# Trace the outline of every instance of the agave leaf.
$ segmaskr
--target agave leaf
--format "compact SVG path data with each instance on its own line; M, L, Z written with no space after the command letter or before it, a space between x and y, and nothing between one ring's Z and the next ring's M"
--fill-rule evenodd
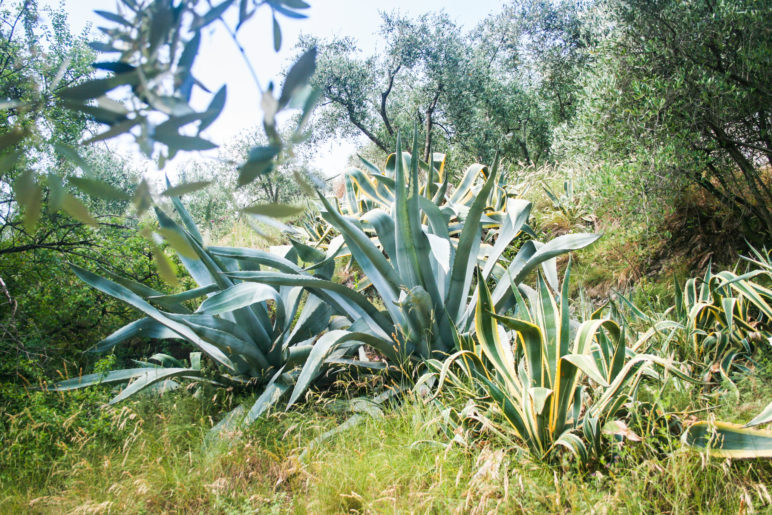
M486 203L487 196L493 186L496 173L494 169L469 211L460 237L453 264L448 292L446 296L446 310L451 319L455 321L462 315L465 308L476 260L471 258L479 253L481 228L479 223Z
M341 313L348 315L355 320L363 317L374 331L386 338L391 330L391 325L385 317L362 295L340 284L307 275L289 274L278 272L262 272L242 271L226 273L227 276L246 281L262 282L269 284L289 286L302 286L309 289L316 295L330 303Z
M166 327L161 323L151 318L146 317L130 323L117 330L90 349L89 352L103 352L112 348L116 345L130 338L135 337L162 339L182 339L181 335Z
M346 243L354 258L378 291L387 307L394 317L398 317L393 307L394 303L397 299L401 280L392 266L379 249L374 245L363 231L352 223L341 216L339 212L320 194L320 198L326 210L323 215L343 236Z
M501 378L506 384L507 390L511 393L522 391L522 386L514 373L515 367L513 352L502 343L497 325L493 316L493 307L491 297L485 281L478 280L478 298L475 321L476 334L484 354L491 362Z
M523 226L528 219L532 207L531 203L522 199L509 199L507 205L507 211L505 220L503 226L499 232L496 242L489 256L485 267L483 270L483 277L487 279L494 267L505 250L521 231Z
M162 295L153 295L147 296L147 300L151 301L163 306L175 305L179 303L195 299L220 290L218 286L210 283L210 285L193 289L176 294ZM174 309L168 307L166 309Z
M75 265L70 265L77 276L91 286L131 305L193 343L213 359L231 370L235 371L234 365L224 353L212 345L204 341L186 326L172 320L128 289L114 282L108 280Z
M60 381L50 386L46 386L43 390L50 391L64 391L81 388L98 384L111 384L129 381L133 378L141 376L147 372L148 368L145 367L141 368L125 369L103 373L90 374L66 380Z
M532 239L525 243L518 254L507 269L512 284L519 286L527 274L544 262L567 252L584 248L598 239L602 234L593 234L581 233L560 236L543 245L538 250ZM512 290L505 281L500 281L493 293L493 297L497 310L506 311L514 302Z
M745 427L751 427L759 425L767 424L772 422L772 402L766 406L763 411L744 426Z
M394 219L381 209L373 209L364 214L360 219L364 222L372 225L385 252L389 258L394 259L396 255L395 230Z
M239 283L208 298L199 306L197 313L208 315L215 315L235 310L257 303L271 300L275 301L277 309L281 314L279 316L284 320L284 303L276 290L268 286L257 283Z
M581 463L587 463L589 459L589 455L586 447L583 441L576 434L566 431L556 440L555 445L559 445L570 451L577 459Z
M301 370L287 405L288 408L294 404L299 397L305 391L308 386L319 374L325 358L331 351L333 347L347 341L343 338L350 334L348 331L336 330L327 333L321 336L315 343Z
M722 422L698 422L688 428L682 437L682 442L688 446L707 450L711 455L724 458L772 458L772 432L746 428L739 425Z
M269 351L272 343L271 338L263 327L257 328L262 337L253 340L251 333L246 332L250 328L244 328L229 320L207 315L196 314L192 315L175 315L169 314L169 317L191 329L196 335L221 350L233 359L240 358L248 360L252 363L255 370L270 368L270 363L266 355Z
M247 414L244 420L244 424L250 424L268 410L271 406L275 405L278 401L291 387L289 383L283 379L283 370L279 370L266 386L262 393L255 402Z
M150 369L145 369L145 374L138 376L136 380L130 384L116 396L108 402L111 404L115 404L133 395L146 388L159 382L168 380L174 377L184 376L187 377L196 377L201 375L201 371L190 368L152 368Z
M174 208L180 217L187 231L196 241L199 245L203 245L203 238L191 216L180 200L178 196L172 194L171 198ZM165 178L166 181L167 191L174 191L174 188L171 184L167 175Z

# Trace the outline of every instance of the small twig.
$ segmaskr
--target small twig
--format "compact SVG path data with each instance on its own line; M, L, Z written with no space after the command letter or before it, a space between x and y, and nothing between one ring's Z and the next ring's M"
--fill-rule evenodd
M239 41L236 34L229 26L221 16L219 20L225 28L239 51L249 71L261 97L263 94L263 90L256 72L243 47Z

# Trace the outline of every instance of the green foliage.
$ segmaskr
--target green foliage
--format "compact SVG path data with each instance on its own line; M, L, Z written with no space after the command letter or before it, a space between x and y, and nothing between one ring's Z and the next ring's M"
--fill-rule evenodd
M10 168L17 171L5 184L12 184L14 195L6 201L8 212L23 210L25 230L32 232L40 218L44 192L43 180L15 148L35 136L54 148L49 157L82 169L83 177L69 177L67 181L86 194L104 199L125 201L132 197L137 214L142 215L152 201L147 183L143 180L130 194L91 176L91 170L78 149L68 145L80 139L87 123L104 125L108 128L77 143L84 146L127 134L133 136L146 157L157 158L160 167L180 151L200 151L215 148L202 134L220 115L226 100L225 85L213 94L206 110L196 111L189 104L194 87L210 93L192 74L204 27L218 21L224 25L245 58L245 54L237 39L238 29L264 5L273 13L274 39L277 51L281 41L280 28L276 20L276 13L293 18L305 18L303 11L310 6L303 1L256 3L240 2L238 6L238 25L233 31L222 16L237 6L233 0L227 0L215 6L196 0L188 0L176 5L165 0L155 0L147 5L128 0L113 12L95 11L113 25L100 28L108 40L88 43L98 53L120 55L92 63L93 68L105 72L108 76L95 79L88 77L92 70L81 73L91 55L84 41L73 42L66 29L66 18L60 11L54 15L54 30L57 53L30 61L44 63L44 67L32 66L33 72L26 76L28 96L13 90L0 107L11 112L0 137L0 151L5 153L0 169L3 174ZM264 175L270 175L277 163L292 155L294 145L303 140L306 125L318 95L307 84L315 69L316 48L310 48L291 67L277 96L271 87L264 92L247 58L264 111L263 123L268 143L251 148L239 169L238 186L243 186ZM26 25L27 51L34 54L40 46L37 33L37 3L28 1L13 7L19 12L14 22L10 11L4 11L9 56L19 60L25 50L14 38L13 29L20 20ZM63 177L72 172L65 167L51 174L47 183L54 201L47 206L53 212L61 210L84 223L96 226L97 221L80 199L63 189ZM289 109L300 110L291 133L280 134L276 122L276 114ZM44 127L59 111L69 123ZM46 84L46 91L38 91L33 80ZM162 262L158 265L171 277L169 265ZM131 98L115 94L129 89ZM296 179L305 184L305 179L296 171ZM58 133L59 128L69 137L62 139ZM60 67L50 70L51 62Z
M769 176L764 167L770 156L770 93L769 89L772 49L767 35L770 6L764 1L725 2L716 4L708 1L691 2L661 1L644 4L632 1L620 0L606 3L605 35L597 48L597 62L588 70L584 98L576 126L580 152L613 162L621 155L634 156L636 170L648 184L648 191L678 189L684 184L692 183L700 186L749 222L745 230L750 237L755 230L769 234L771 229Z
M71 395L53 396L30 390L29 386L2 381L0 385L0 461L0 487L6 490L9 486L33 483L44 483L49 480L51 466L59 460L79 455L82 450L92 442L97 441L105 445L120 445L130 431L116 431L111 414L100 408L110 395L104 387ZM45 371L33 359L19 363L17 371L33 384L45 380Z
M325 107L320 108L314 131L316 140L364 135L385 154L391 152L398 132L406 133L417 120L421 124L423 134L420 151L423 160L428 161L432 149L452 154L462 160L492 163L498 149L505 162L533 164L547 159L551 142L549 108L527 80L525 67L520 68L517 50L501 43L509 38L517 38L494 21L484 22L478 31L466 33L445 14L427 14L411 19L398 13L384 13L381 28L383 51L373 56L362 56L351 38L314 39L308 37L301 41L302 48L318 45L320 58L317 72L312 81L329 102Z
M380 310L366 297L344 286L328 282L273 272L235 272L228 275L238 279L278 285L304 285L317 295L321 290L339 313L349 315L372 334L365 342L379 351L392 363L401 365L410 360L421 360L455 351L454 331L470 332L477 296L473 291L472 283L475 267L481 262L484 266L480 281L499 281L494 295L496 303L504 309L514 303L508 283L520 284L531 271L541 265L550 280L557 277L555 256L587 246L600 236L592 234L565 235L546 244L529 240L506 268L498 263L505 249L524 230L531 204L502 196L497 222L490 224L499 228L487 235L496 242L483 248L484 213L496 181L497 165L490 170L480 165L472 166L465 179L471 185L480 173L487 177L478 194L471 194L471 186L462 184L456 191L459 196L449 195L446 187L433 183L434 165L427 166L430 177L421 188L416 136L411 154L403 153L399 136L392 172L373 174L372 180L363 174L355 174L358 186L369 198L362 207L353 196L350 204L354 213L372 203L373 208L354 218L348 218L320 194L323 218L341 234L336 246L344 245L372 285L384 310ZM394 183L376 193L376 182Z
M767 254L756 251L756 256L764 260L750 260L756 267L741 275L728 271L713 273L710 267L702 278L689 278L683 288L676 282L675 287L675 303L656 319L648 315L625 297L620 297L623 306L629 307L631 317L654 325L662 333L658 351L664 354L673 354L680 360L692 362L695 373L708 382L722 380L731 381L736 372L749 372L748 363L760 350L762 355L766 354L772 333L770 322L772 318L772 292L768 287L771 277Z
M206 221L202 226L206 236L216 240L233 230L233 225L240 219L255 223L255 218L241 211L252 206L263 208L263 213L274 218L281 218L280 209L270 207L277 204L289 207L299 205L313 195L314 188L323 185L323 181L302 162L296 146L293 158L284 157L278 158L272 170L259 176L251 183L238 187L239 166L247 157L251 148L267 144L266 140L253 131L241 135L232 143L221 148L218 159L210 162L194 161L181 174L181 183L202 184L200 189L185 193L186 208L196 220Z

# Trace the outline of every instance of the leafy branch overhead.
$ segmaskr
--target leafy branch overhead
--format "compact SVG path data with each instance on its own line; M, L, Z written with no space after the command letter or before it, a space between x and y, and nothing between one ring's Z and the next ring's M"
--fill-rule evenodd
M226 0L213 6L208 2L189 0L177 3L168 0L140 1L122 0L113 11L95 11L110 25L100 28L105 40L88 43L99 56L92 66L99 76L86 78L73 86L54 81L46 93L65 108L81 114L97 128L95 134L77 143L80 148L128 134L148 158L156 159L159 167L182 151L206 151L218 147L203 134L223 112L227 98L227 85L222 85L214 93L194 75L196 59L205 37L204 29L218 22L229 33L253 75L258 98L264 113L263 126L270 143L268 147L254 148L241 168L239 186L248 184L258 176L270 172L282 155L304 139L307 122L318 96L308 84L315 70L316 50L310 47L291 68L277 97L271 84L264 92L245 52L238 41L239 30L263 7L272 11L275 48L279 49L281 38L277 17L301 19L309 5L301 0ZM32 134L28 126L22 126L22 113L35 119L47 107L42 95L36 99L7 99L0 107L20 123L19 128L12 124L0 138L0 153L22 143ZM112 200L119 195L89 176L89 169L76 146L55 145L56 154L81 169L82 176L70 182L84 193ZM33 174L29 172L15 188L29 227L33 226L39 217L41 191ZM299 109L298 122L286 140L282 140L276 122L277 114L288 109ZM147 187L138 187L133 201L140 213L153 203ZM189 104L194 88L210 96L208 107L198 112ZM61 206L78 219L87 220L85 212L70 199ZM234 29L229 24L228 11L238 11L238 21ZM5 167L14 166L16 159L12 156L1 163Z

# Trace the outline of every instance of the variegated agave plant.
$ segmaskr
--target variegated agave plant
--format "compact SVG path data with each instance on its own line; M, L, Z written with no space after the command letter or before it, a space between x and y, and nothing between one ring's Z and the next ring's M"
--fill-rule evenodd
M486 181L467 207L459 230L455 209L444 202L444 197L421 185L418 160L407 160L398 138L392 187L386 188L394 195L363 206L369 209L356 216L344 213L320 195L323 216L339 234L353 259L370 281L377 297L376 301L346 287L318 278L300 276L291 269L273 271L239 271L226 274L231 278L283 286L304 286L317 296L326 296L338 311L357 320L357 329L372 334L367 343L379 350L393 363L401 364L408 360L421 360L448 354L455 350L454 331L472 332L477 294L472 287L474 272L479 263L482 267L481 280L497 282L504 288L495 290L496 301L504 307L513 305L510 284L520 284L529 272L541 265L547 277L557 283L555 256L584 247L597 239L600 235L584 234L565 235L544 244L531 240L525 243L512 261L503 267L502 257L505 250L524 229L532 205L524 200L508 198L502 210L494 244L486 246L482 243L486 233L484 218L491 192L496 185L496 167L484 170Z
M764 255L754 250L758 259L747 259L756 267L742 275L726 270L715 273L709 267L702 278L688 278L683 287L674 280L675 302L659 320L645 313L624 296L619 296L623 306L628 307L633 317L653 325L666 336L660 350L666 353L672 353L682 360L689 361L694 365L695 373L704 377L706 381L719 377L730 381L734 373L748 373L748 363L757 348L766 349L772 342L772 291L763 283L772 280L772 267L763 259Z
M629 347L624 332L613 320L597 318L577 324L569 318L568 294L569 264L558 300L539 272L537 291L529 291L525 299L515 287L516 312L514 317L499 315L486 282L479 281L474 336L459 335L459 351L443 362L435 361L428 363L439 378L439 390L450 378L452 384L462 386L467 383L477 396L487 395L488 403L497 408L511 432L538 459L553 461L561 449L569 451L583 464L602 455L601 429L617 416L621 407L634 397L638 385L644 377L658 377L654 367L665 369L685 380L692 380L674 367L672 362L653 355L636 353L653 334L648 333ZM461 376L452 370L455 364L462 370Z
M334 270L334 249L330 256L299 243L275 253L250 249L206 248L194 222L179 200L175 197L172 201L185 227L180 226L160 209L156 210L162 232L178 251L181 261L199 287L181 293L165 295L146 286L106 272L104 277L74 266L75 275L95 288L126 302L146 316L129 324L104 339L92 350L105 351L135 336L184 341L194 349L188 363L162 355L152 357L161 364L138 361L138 368L89 375L57 382L49 390L67 390L91 385L130 382L110 403L116 403L142 390L175 387L180 380L204 381L222 385L258 388L260 395L252 407L241 406L235 414L246 414L246 422L251 422L291 390L289 404L293 404L325 367L335 363L357 364L347 356L354 350L356 335L346 330L351 324L347 318L333 315L331 307L324 297L305 292L301 286L274 287L235 279L230 276L240 270L258 270L265 265L290 270L299 277L329 280ZM201 368L202 353L212 361L208 371ZM338 343L335 352L329 353L329 340ZM197 309L189 309L191 301L198 304Z

